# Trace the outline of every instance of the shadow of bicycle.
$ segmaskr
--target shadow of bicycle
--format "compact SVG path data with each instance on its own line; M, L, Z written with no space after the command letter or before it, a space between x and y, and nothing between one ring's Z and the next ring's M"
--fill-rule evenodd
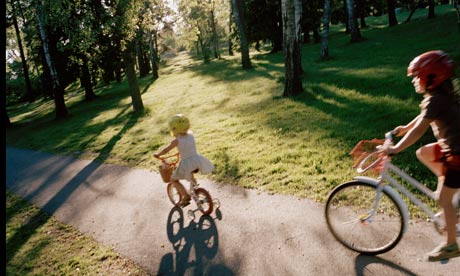
M396 264L392 262L386 260L379 257L360 254L357 257L355 261L355 270L357 276L366 275L387 275L391 276L400 275L405 275L416 276L416 274L407 269Z
M219 246L219 237L217 228L215 223L215 219L222 220L222 215L219 209L216 212L216 217L206 216L201 216L197 223L192 219L186 227L184 224L184 214L181 208L173 207L168 215L167 228L167 236L173 247L175 253L168 253L163 256L157 275L191 275L207 275L211 273L219 275L235 275L229 268L222 264L210 264L210 260L214 259L217 254Z

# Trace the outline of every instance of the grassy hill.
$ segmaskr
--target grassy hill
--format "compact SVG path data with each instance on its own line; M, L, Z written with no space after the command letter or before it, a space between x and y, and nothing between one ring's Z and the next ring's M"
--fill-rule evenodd
M349 35L345 34L342 26L333 26L329 40L331 60L319 62L320 45L303 45L304 92L300 97L292 99L282 98L284 71L283 53L253 52L251 56L254 68L246 71L240 70L240 56L227 56L205 65L185 53L180 53L161 67L159 80L154 81L149 78L139 80L146 111L141 115L133 115L127 82L97 88L98 100L88 103L83 101L83 91L78 85L68 88L66 103L71 114L67 120L54 121L54 104L48 101L10 107L7 112L15 126L7 131L7 143L15 146L71 155L156 170L157 161L152 154L169 141L167 118L176 113L183 113L190 117L199 152L213 161L217 167L213 177L216 181L278 193L284 193L322 201L333 186L351 178L355 173L348 153L360 139L381 138L385 132L412 119L419 111L420 96L415 94L406 70L408 64L417 54L434 49L441 49L449 53L456 61L460 60L460 34L454 9L450 5L436 8L437 18L426 20L427 11L419 9L410 22L388 28L385 16L367 19L368 28L361 30L364 42L351 44ZM421 141L396 158L395 162L434 188L435 181L430 172L416 160L414 152L417 147L433 139L430 131ZM399 15L399 22L406 20L407 12Z

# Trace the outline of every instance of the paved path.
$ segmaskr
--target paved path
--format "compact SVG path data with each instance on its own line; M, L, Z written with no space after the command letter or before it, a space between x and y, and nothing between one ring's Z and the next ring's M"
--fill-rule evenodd
M460 258L453 259L446 263L429 263L424 260L424 254L444 239L434 231L431 224L424 222L412 222L402 241L390 252L374 257L359 255L346 249L335 241L327 229L323 215L323 205L312 201L289 196L271 195L255 190L248 190L226 185L218 185L205 180L200 181L201 185L210 191L212 196L220 199L221 209L208 217L201 217L197 212L197 218L193 221L186 216L187 211L194 207L194 202L183 210L173 208L166 196L165 186L158 174L145 169L134 169L123 166L102 164L96 162L7 147L6 152L6 186L13 192L29 200L64 223L70 224L104 244L113 246L116 251L138 263L153 275L363 275L460 275ZM184 220L177 220L181 215Z

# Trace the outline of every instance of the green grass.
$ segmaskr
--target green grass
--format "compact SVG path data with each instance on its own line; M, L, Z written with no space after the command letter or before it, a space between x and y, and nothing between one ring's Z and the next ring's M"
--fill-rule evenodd
M7 192L6 197L6 275L14 276L37 275L148 275L143 269L128 259L122 257L111 248L100 244L91 238L80 233L73 227L63 224L11 193Z
M123 164L155 170L157 161L152 155L169 141L167 118L176 113L184 113L191 119L192 129L196 136L199 152L211 159L216 166L214 180L250 188L264 189L269 192L290 194L323 202L332 187L351 178L355 173L348 153L360 139L382 138L384 132L409 121L418 113L420 97L414 93L410 80L405 75L407 66L413 57L427 50L442 49L451 54L456 61L460 59L459 35L454 9L450 6L437 7L437 18L430 20L425 19L426 11L418 11L410 22L390 28L386 27L386 16L367 19L369 27L361 31L365 41L351 45L350 38L334 25L329 41L331 60L319 62L320 45L307 45L303 46L304 94L294 99L282 98L284 71L283 54L251 53L253 69L245 71L240 69L240 56L226 56L209 64L203 64L182 53L162 67L159 80L153 81L149 78L139 80L145 111L141 116L133 114L127 83L115 84L97 89L98 100L88 103L83 101L83 91L79 88L68 91L66 103L71 115L67 119L55 121L52 101L12 107L7 110L15 127L7 130L7 143L15 146L100 160L104 162ZM433 188L435 184L434 177L415 159L414 150L423 143L434 140L428 132L421 141L396 158L395 162ZM403 13L400 17L400 23L408 15Z
M284 71L283 54L251 53L253 70L241 71L239 55L204 64L185 54L180 54L161 68L159 80L154 81L149 78L139 79L145 110L141 115L133 115L127 82L96 88L98 100L85 103L82 89L75 85L67 90L66 101L70 116L63 120L55 121L53 101L44 101L8 107L8 113L14 126L6 131L6 144L32 149L155 170L157 162L152 155L169 141L167 121L170 116L180 112L190 117L197 140L198 150L214 162L216 169L212 177L216 181L278 193L289 194L322 202L333 187L355 176L349 152L360 139L382 138L384 132L407 122L419 112L418 105L420 97L415 94L409 79L405 75L407 65L413 57L427 50L440 49L450 53L455 60L460 60L460 36L456 23L456 15L451 5L436 8L437 18L426 21L426 11L417 11L411 22L390 28L386 27L386 16L366 19L369 27L361 31L365 41L355 44L349 44L350 37L343 33L342 26L333 26L329 42L331 59L323 62L318 61L320 45L303 45L304 93L296 99L282 98ZM83 235L71 227L62 224L7 192L7 220L6 227L7 275L74 275L98 271L104 275L144 275L141 269L120 257L110 249ZM422 144L434 140L428 132L421 141L393 160L408 172L434 188L435 178L415 159L414 150ZM410 205L410 212L416 216L421 214ZM400 23L407 17L407 12L399 15Z

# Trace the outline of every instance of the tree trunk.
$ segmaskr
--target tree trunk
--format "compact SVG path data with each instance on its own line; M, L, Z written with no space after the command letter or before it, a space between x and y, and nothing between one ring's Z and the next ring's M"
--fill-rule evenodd
M322 39L322 43L320 55L320 59L324 60L329 58L328 44L328 40L330 21L331 12L330 5L330 0L325 0L324 3L324 9L322 22L323 26Z
M302 32L302 24L303 26L302 17L303 10L302 7L302 0L294 0L295 15L294 20L295 18L295 42L294 47L295 45L294 51L295 49L294 56L294 60L296 68L295 71L299 73L299 80L303 73L301 53L301 48L302 44L301 40ZM318 37L318 42L321 40ZM319 35L317 36L320 37Z
M126 74L128 80L130 93L131 95L133 108L135 113L143 111L144 108L137 79L137 78L134 66L135 66L135 60L133 56L132 47L128 47L123 53L123 58L125 66Z
M354 6L354 0L346 0L347 2L348 19L351 37L351 41L352 43L361 41L362 39L360 32L355 15Z
M143 41L142 36L143 38L143 32L142 28L137 31L136 38L136 44L135 42L139 70L140 78L142 78L148 75L149 71L148 70L147 63L144 58L144 52Z
M240 41L240 45L242 60L242 65L243 69L250 69L252 66L250 61L249 52L249 46L246 34L246 26L244 14L243 1L241 0L231 0L233 8L234 19L238 29Z
M285 97L291 97L296 96L302 93L301 72L299 71L301 68L298 63L300 58L300 35L299 37L301 26L301 8L299 12L298 9L301 5L300 0L282 0L283 35L285 64L285 85L283 95Z
M408 17L405 21L406 23L409 22L414 13L417 9L419 4L415 3L416 2L411 2L411 11Z
M154 79L156 79L159 77L158 72L157 56L156 58L157 54L154 47L153 41L152 34L150 30L147 31L147 32L149 40L150 58L150 60L152 68L152 74Z
M395 7L395 0L387 0L388 17L389 21L389 27L398 25L398 22L396 16Z
M114 74L115 74L115 78L117 83L121 83L122 76L121 71L122 67L122 63L123 63L119 55L119 54L121 51L121 39L119 36L119 34L116 34L114 38L115 48L115 53L117 53L118 54L114 57L111 57L115 59L112 61Z
M319 32L318 28L314 28L313 31L313 36L315 45L316 44L321 42L321 36Z
M221 57L219 49L219 42L216 26L215 18L214 14L214 10L211 10L211 21L212 35L213 45L214 57L218 59L222 58Z
M85 99L86 101L90 101L96 98L96 96L93 89L90 72L88 66L88 62L87 58L84 53L81 56L82 61L81 72L80 78L81 86L83 86L85 90Z
M345 20L345 33L350 33L349 19L348 4L348 0L343 0L344 7L342 8L344 8Z
M35 7L36 11L40 34L42 41L45 58L51 75L53 88L53 96L56 109L56 119L67 117L68 113L64 99L64 90L61 86L59 80L58 74L54 65L51 55L49 51L48 39L46 34L42 16L43 16L40 2L36 0Z
M458 0L455 0L453 4L454 4L454 8L456 9L457 15L457 22L459 30L460 32L460 8L458 2Z
M30 103L34 101L34 94L32 88L31 82L30 80L28 67L24 52L20 31L17 19L17 15L15 9L15 4L13 1L11 4L12 10L13 24L15 29L17 40L18 45L20 53L21 60L26 88L26 97Z
M435 18L435 5L434 0L430 0L428 1L429 5L429 9L428 18L429 19Z
M230 1L230 8L229 19L229 23L228 28L229 26L228 46L228 52L229 56L233 56L234 55L233 50L233 44L232 40L233 28L232 29L233 23L233 14L232 5Z
M361 28L366 28L367 26L365 20L366 15L365 14L365 10L363 6L363 0L357 0L356 5L358 10L358 14L360 19L360 24Z
M208 47L206 43L205 43L203 38L201 34L205 33L204 31L203 33L200 27L200 32L197 36L200 48L201 48L202 55L203 57L203 61L204 63L208 63L210 60Z
M304 36L303 43L305 44L309 44L311 40L310 39L310 27L306 24L305 23L303 30Z

